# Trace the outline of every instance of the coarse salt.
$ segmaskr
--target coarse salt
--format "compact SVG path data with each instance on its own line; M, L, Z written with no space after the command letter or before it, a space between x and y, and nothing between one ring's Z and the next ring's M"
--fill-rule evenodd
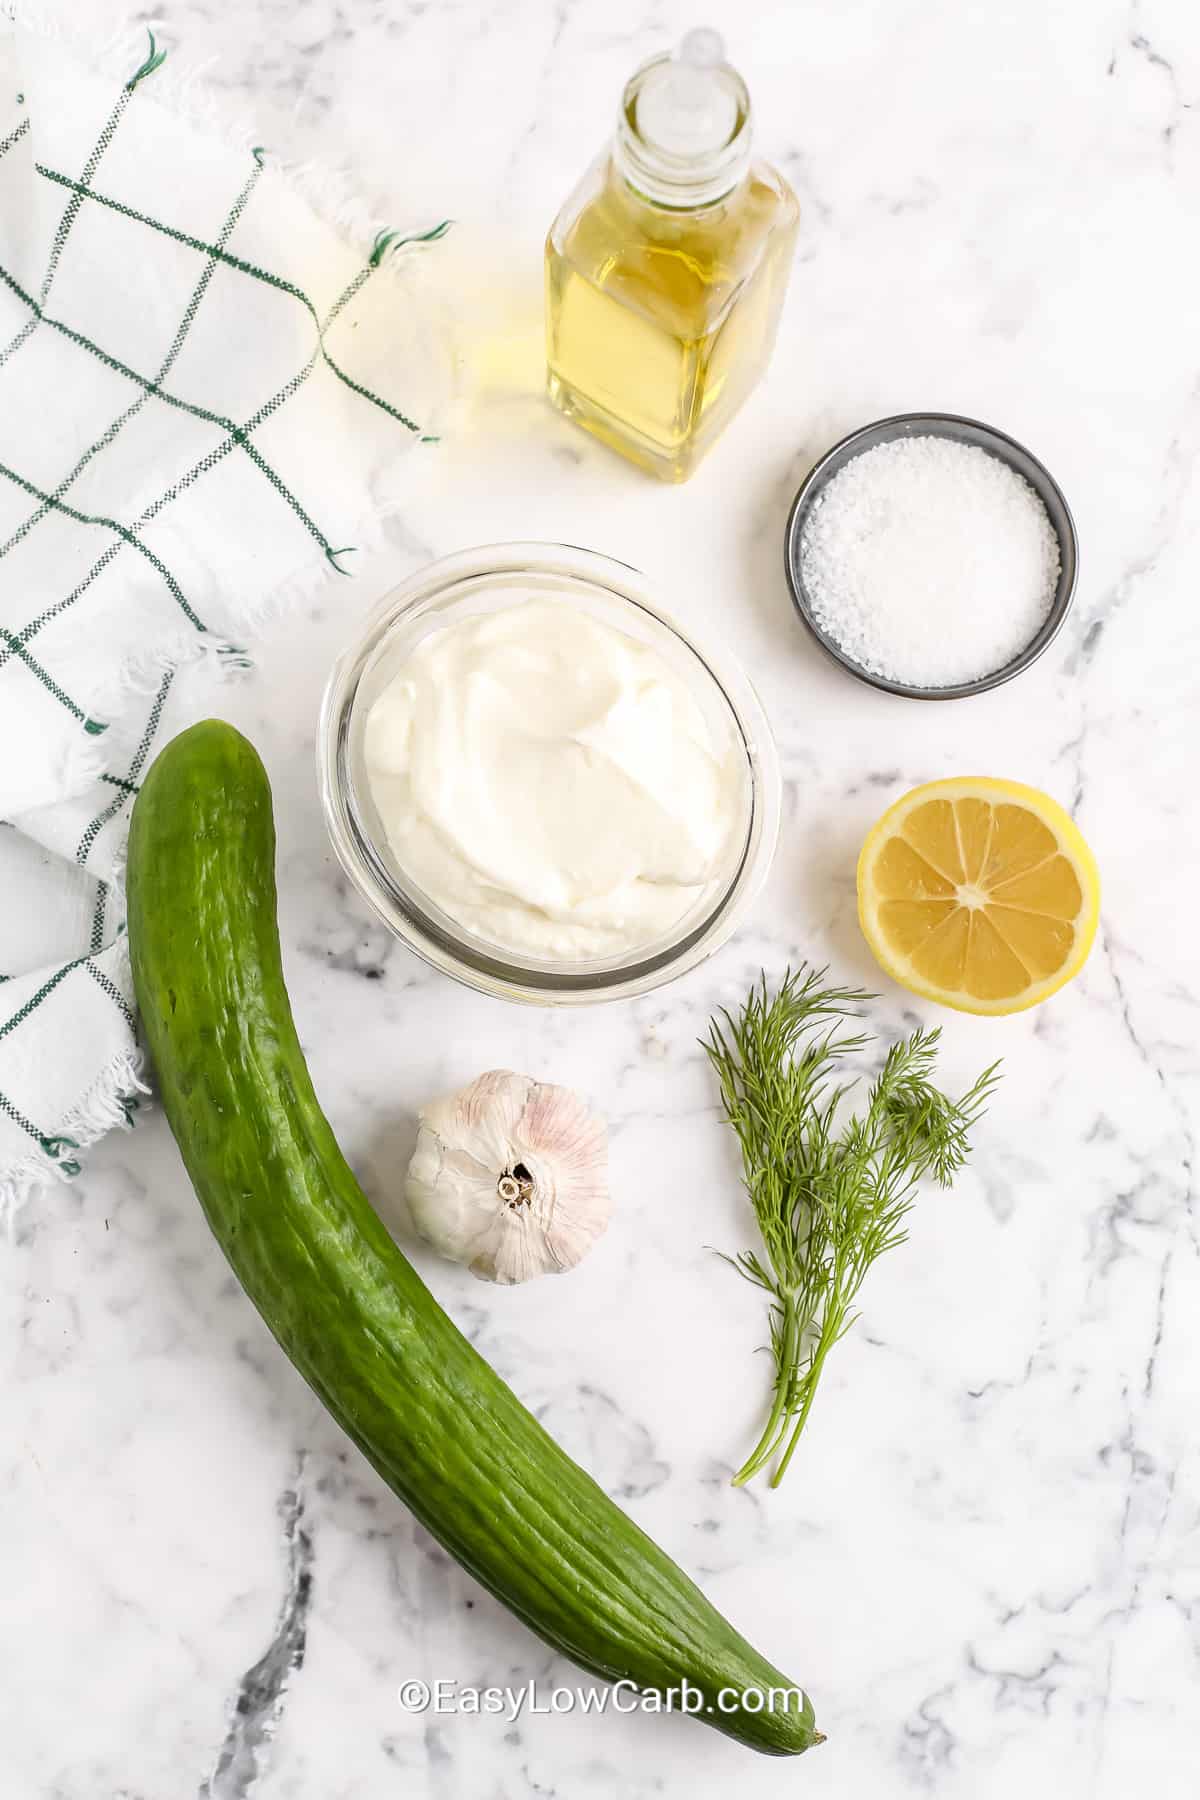
M847 657L875 675L909 686L942 687L972 682L1002 669L1026 648L1050 615L1060 572L1059 542L1040 497L1021 475L984 449L928 434L889 441L860 453L831 478L809 510L800 538L800 574L814 620Z

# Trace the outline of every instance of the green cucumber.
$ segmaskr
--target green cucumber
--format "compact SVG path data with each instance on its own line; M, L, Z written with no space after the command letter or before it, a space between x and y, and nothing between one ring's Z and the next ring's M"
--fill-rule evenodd
M450 1321L389 1235L352 1175L314 1095L285 990L277 929L273 821L269 781L254 748L232 726L209 720L177 736L153 763L134 806L128 850L128 928L137 999L164 1110L213 1234L279 1344L381 1476L446 1550L554 1649L600 1677L664 1695L739 1741L770 1754L797 1754L819 1741L809 1700L741 1637L682 1572L557 1445Z

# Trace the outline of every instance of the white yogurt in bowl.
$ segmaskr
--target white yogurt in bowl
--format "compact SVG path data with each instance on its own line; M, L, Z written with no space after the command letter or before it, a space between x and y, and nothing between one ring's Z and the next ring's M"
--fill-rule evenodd
M322 710L318 755L327 820L335 849L350 878L387 924L419 954L469 984L513 998L556 1004L645 991L698 962L728 936L766 874L779 828L779 774L769 730L753 690L728 658L698 647L654 604L637 572L589 552L551 545L511 545L466 552L432 565L387 599L333 670Z
M462 617L426 637L400 666L367 714L363 749L369 787L394 860L437 905L480 939L522 954L572 961L629 953L662 937L686 915L741 848L743 762L731 733L717 734L683 681L657 649L560 600L521 599L500 611Z

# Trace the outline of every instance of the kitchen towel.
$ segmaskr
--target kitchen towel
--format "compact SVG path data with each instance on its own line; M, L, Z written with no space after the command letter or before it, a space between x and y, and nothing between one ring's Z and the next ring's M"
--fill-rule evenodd
M119 66L0 8L0 1212L8 1215L41 1179L78 1172L81 1152L110 1126L131 1121L141 1088L131 982L123 930L120 867L133 797L155 748L180 725L171 694L181 665L202 659L215 678L247 666L246 638L274 608L352 570L355 547L395 500L395 468L406 448L425 442L449 361L438 308L427 300L406 245L436 241L446 227L365 236L360 248L330 226L264 151L197 117L196 104L171 91L154 38L128 39Z

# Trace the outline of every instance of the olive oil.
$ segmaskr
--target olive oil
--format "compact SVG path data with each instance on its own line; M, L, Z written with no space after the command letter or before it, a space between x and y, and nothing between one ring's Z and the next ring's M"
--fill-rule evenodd
M615 144L586 177L551 229L546 248L548 384L551 400L568 416L639 465L668 480L685 480L762 375L773 345L795 243L797 208L793 192L776 172L749 159L749 100L739 76L719 59L721 46L712 33L692 33L675 58L657 57L636 73L626 90Z

